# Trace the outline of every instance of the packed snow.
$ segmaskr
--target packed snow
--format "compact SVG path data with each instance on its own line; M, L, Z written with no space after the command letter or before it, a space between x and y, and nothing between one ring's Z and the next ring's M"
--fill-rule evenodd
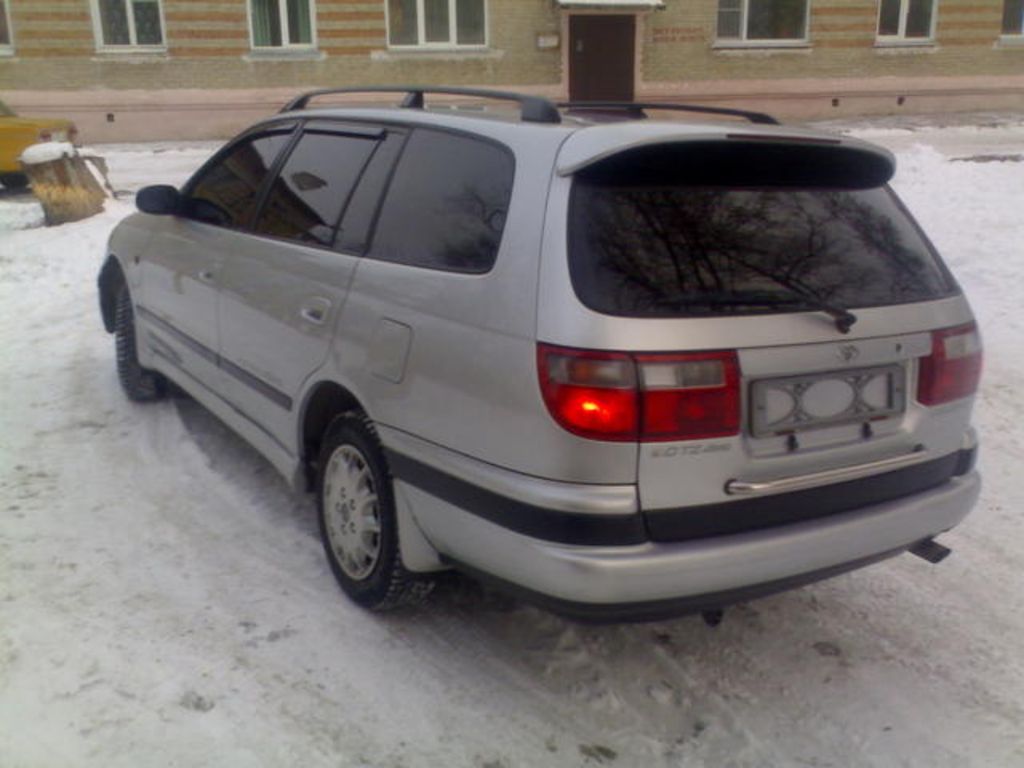
M406 614L370 615L343 599L322 556L310 498L292 493L264 460L187 397L139 407L121 396L114 373L112 340L101 328L94 284L109 229L132 210L130 195L108 202L105 213L74 225L0 232L0 748L2 768L57 766L285 766L362 768L592 766L928 766L1024 766L1024 379L1022 285L1024 275L1024 149L1024 119L1005 119L992 126L870 123L840 127L893 148L900 163L894 185L943 253L973 302L986 341L986 372L977 408L985 488L974 514L942 540L956 553L936 567L908 555L810 587L735 607L715 630L693 617L651 624L580 626L488 591L461 577L446 578L427 605ZM212 144L102 146L115 188L131 192L148 183L180 183L213 151Z

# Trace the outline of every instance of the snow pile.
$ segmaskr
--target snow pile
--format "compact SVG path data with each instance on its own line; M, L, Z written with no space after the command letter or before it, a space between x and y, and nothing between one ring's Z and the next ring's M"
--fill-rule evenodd
M27 165L38 164L55 161L67 156L75 156L76 148L70 142L45 142L29 146L21 153L20 161Z
M908 556L810 587L734 608L715 631L693 618L636 626L579 626L451 578L423 611L397 616L367 615L342 598L323 559L309 498L292 494L268 464L189 399L137 407L120 395L114 373L112 340L100 328L94 287L108 231L132 206L112 200L104 213L81 223L5 234L0 240L0 673L0 766L255 766L453 768L761 766L914 766L940 768L1024 766L1024 578L1024 473L1024 312L1020 297L1024 274L1024 163L954 163L951 158L986 153L978 135L917 128L911 136L878 130L873 138L897 150L899 165L894 184L955 271L976 309L986 344L986 373L977 408L986 486L976 512L943 540L956 554L936 568ZM181 182L213 149L132 147L105 151L116 187ZM1023 127L998 138L999 155L1024 152Z
M27 200L0 200L0 232L41 227L45 222L45 215L42 207L37 201L25 199Z

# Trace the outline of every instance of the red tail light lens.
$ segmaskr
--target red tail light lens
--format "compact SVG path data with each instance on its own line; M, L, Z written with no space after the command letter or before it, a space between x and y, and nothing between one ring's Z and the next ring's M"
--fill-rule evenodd
M637 439L638 412L635 365L629 355L614 353L602 353L556 347L540 344L538 348L538 367L542 392L550 413L560 425L572 433L591 438L614 441L633 441Z
M67 140L72 144L77 146L78 142L78 135L79 133L77 128L73 123L69 128L67 134Z
M975 393L979 383L982 366L982 344L976 327L974 323L932 332L932 351L930 356L921 359L919 365L917 398L923 405L934 406L966 397Z
M657 442L738 435L740 420L740 389L738 360L734 351L681 354L635 354L600 352L556 347L540 344L538 348L538 365L541 388L549 412L562 427L575 434L598 440Z
M40 142L47 142L52 139L52 135L51 131L47 129L44 129L40 131L38 138Z
M738 359L734 351L678 355L638 355L643 403L641 432L645 441L687 440L738 435L740 423L740 392Z

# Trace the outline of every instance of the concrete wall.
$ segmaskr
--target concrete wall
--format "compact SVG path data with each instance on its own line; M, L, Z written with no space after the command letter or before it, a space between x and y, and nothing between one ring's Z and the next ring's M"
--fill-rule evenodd
M489 42L485 49L435 52L388 49L383 0L316 0L316 49L296 54L254 52L250 46L246 0L162 0L166 49L146 54L98 51L89 0L9 0L14 38L14 55L0 56L0 96L21 111L74 117L87 141L224 137L277 108L300 90L316 87L394 83L504 86L558 97L567 95L568 15L551 0L488 0ZM875 40L877 0L812 0L808 44L785 48L723 48L715 42L717 0L665 0L665 9L640 14L636 65L637 97L749 106L795 119L878 113L1024 108L1024 38L999 38L1003 0L939 0L935 42L924 46L879 46ZM540 38L556 41L556 48L542 47Z

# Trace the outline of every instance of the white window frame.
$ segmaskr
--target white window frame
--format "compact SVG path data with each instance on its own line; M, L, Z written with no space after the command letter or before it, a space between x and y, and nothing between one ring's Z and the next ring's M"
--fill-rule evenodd
M255 34L253 24L253 0L245 0L249 33L250 50L257 52L294 51L315 51L318 47L316 5L315 0L307 0L309 9L310 27L310 43L291 43L291 30L288 24L287 13L287 0L279 0L279 21L282 32L282 45L267 45L257 46L255 42Z
M6 56L13 55L14 51L14 34L10 11L10 4L11 0L1 0L3 3L3 12L9 37L8 42L0 42L0 56Z
M137 36L134 15L134 8L131 0L120 0L125 4L128 22L129 44L108 44L104 41L102 20L99 0L90 0L97 51L114 53L123 52L131 53L148 52L165 52L167 48L167 35L163 4L163 0L156 0L160 21L162 42L158 44L138 44L136 40Z
M448 42L426 42L425 0L416 0L417 14L417 42L412 44L392 44L390 38L390 2L384 0L387 39L389 49L400 50L481 50L489 48L489 0L483 0L484 14L483 13L484 43L457 44L457 33L456 0L448 0L449 38Z
M748 38L749 0L740 0L740 37L721 37L717 28L720 0L716 6L716 38L714 48L745 47L806 47L810 41L809 35L811 4L810 0L804 0L805 10L805 22L802 37L786 38Z
M931 0L932 4L929 33L926 37L906 37L906 26L910 8L910 0L898 0L900 4L900 15L897 35L883 35L880 31L883 0L878 1L878 12L876 18L876 42L882 45L890 44L903 45L934 45L938 11L938 0Z

